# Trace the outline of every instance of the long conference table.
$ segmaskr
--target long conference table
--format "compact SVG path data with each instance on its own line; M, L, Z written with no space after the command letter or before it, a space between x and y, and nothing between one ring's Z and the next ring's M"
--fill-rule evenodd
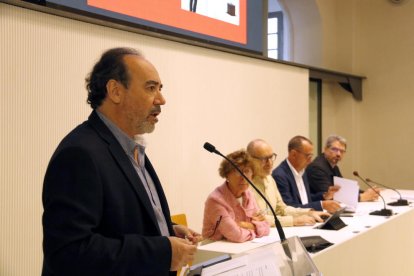
M375 202L360 202L352 217L340 217L347 226L339 230L327 230L315 229L315 226L292 227L283 228L287 238L295 236L301 237L312 236L320 236L334 244L326 249L310 255L317 268L324 276L361 275L390 276L403 276L414 275L414 202L414 190L399 190L403 197L410 202L409 206L386 206L387 209L392 209L394 214L388 217L369 215L370 212L384 208L384 202L380 199ZM196 258L196 262L223 254L237 255L243 251L247 251L258 248L266 244L265 242L253 241L237 244L224 241L220 241L199 246ZM398 200L398 194L392 190L383 190L381 194L387 203ZM280 241L276 229L272 227L269 239L273 238L273 242Z

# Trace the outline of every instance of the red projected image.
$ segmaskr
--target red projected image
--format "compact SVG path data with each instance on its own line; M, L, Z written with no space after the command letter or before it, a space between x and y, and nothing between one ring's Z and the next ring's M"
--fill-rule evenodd
M144 0L87 0L87 4L94 7L145 20L206 35L242 44L247 44L247 22L246 18L247 14L247 0Z
M231 24L238 25L240 24L240 5L239 0L217 0L213 1L205 0L181 0L181 8L185 10L189 11L205 16L226 22Z

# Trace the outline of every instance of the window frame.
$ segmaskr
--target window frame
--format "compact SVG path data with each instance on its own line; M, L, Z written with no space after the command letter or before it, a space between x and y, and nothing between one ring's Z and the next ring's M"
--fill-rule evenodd
M277 50L278 52L277 59L282 60L283 60L284 45L283 40L284 35L283 22L283 11L278 11L274 12L269 12L268 15L268 20L271 18L276 18L278 23L277 33L276 33L278 40L277 48L275 49L270 49L271 50ZM273 33L269 33L267 30L267 37L269 37L269 34L275 34ZM269 50L269 48L268 47L268 49L267 54Z

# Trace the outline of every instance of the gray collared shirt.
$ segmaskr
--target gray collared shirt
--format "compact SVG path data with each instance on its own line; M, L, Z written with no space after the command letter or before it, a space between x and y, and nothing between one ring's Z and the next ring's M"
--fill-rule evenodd
M118 127L104 115L98 111L96 111L99 117L110 130L114 135L129 158L137 173L140 178L143 185L151 202L162 236L170 236L166 220L162 211L161 205L158 194L155 187L153 180L147 171L145 167L145 146L137 143L127 135ZM138 157L139 162L136 162L134 158L134 151L137 146L139 152Z

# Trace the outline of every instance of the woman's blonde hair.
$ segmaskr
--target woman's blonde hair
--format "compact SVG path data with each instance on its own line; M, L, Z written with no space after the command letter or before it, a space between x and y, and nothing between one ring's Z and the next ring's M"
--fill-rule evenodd
M250 156L245 149L241 149L227 155L226 157L232 161L235 165L241 169L247 167L251 168L253 171L254 167ZM221 177L226 178L230 172L234 170L235 169L230 163L230 162L225 159L223 159L218 170Z

